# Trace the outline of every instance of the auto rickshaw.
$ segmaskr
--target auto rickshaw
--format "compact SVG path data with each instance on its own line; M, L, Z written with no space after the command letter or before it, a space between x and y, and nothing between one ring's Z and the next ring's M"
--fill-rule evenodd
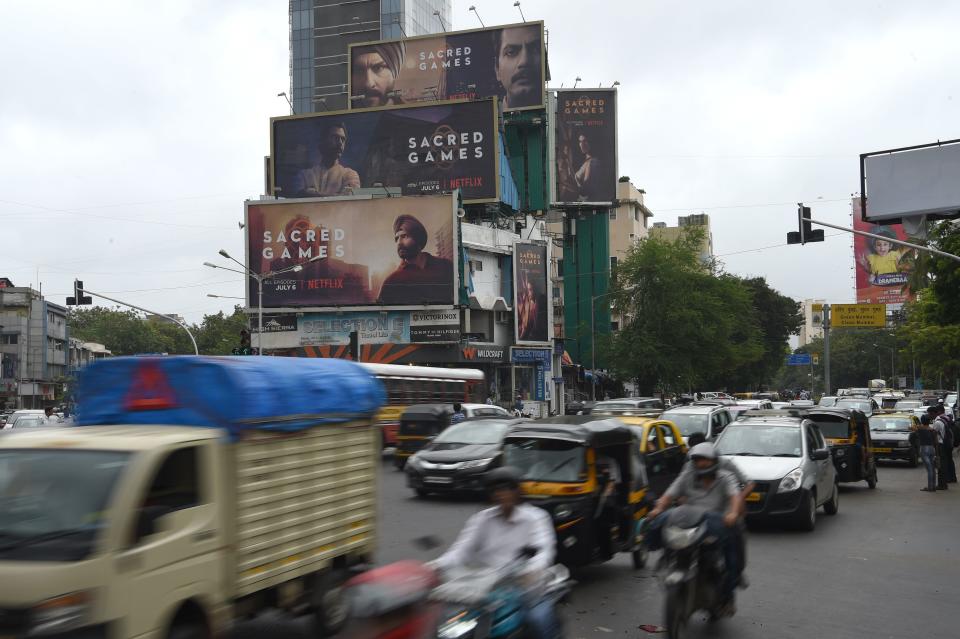
M642 568L645 562L645 551L640 533L640 525L650 506L647 496L648 481L640 455L636 431L614 418L599 416L558 416L512 426L504 441L503 464L518 469L522 476L522 491L532 504L544 509L552 516L557 536L557 561L571 567L603 562L622 552L631 553L634 567ZM612 495L604 497L605 487L611 479L611 465L615 465L621 480Z
M817 424L829 447L837 473L837 482L844 483L866 481L869 488L874 489L877 483L877 468L870 431L868 417L859 410L836 408L807 409L807 416Z
M396 438L396 448L394 454L394 464L399 471L404 468L408 459L423 448L427 442L447 428L451 423L453 412L451 405L447 404L419 404L408 406L400 417L400 424Z

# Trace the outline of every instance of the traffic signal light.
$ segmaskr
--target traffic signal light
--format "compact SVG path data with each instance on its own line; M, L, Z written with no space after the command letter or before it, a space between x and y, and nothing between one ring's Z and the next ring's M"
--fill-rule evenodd
M82 281L74 279L74 295L66 298L66 303L68 306L79 305L92 305L92 297L83 295L84 290Z
M799 231L787 233L787 244L804 244L808 242L818 242L824 240L824 231L821 229L813 230L811 223L811 209L798 202L798 223Z
M359 336L358 331L351 331L349 335L349 352L350 356L353 361L360 361Z

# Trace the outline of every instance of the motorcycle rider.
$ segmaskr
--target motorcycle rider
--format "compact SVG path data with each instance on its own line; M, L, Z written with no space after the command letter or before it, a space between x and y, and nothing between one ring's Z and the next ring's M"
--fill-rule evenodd
M457 539L443 555L431 563L441 571L460 566L482 565L496 569L501 569L516 562L525 548L536 548L536 554L527 561L520 576L526 579L535 580L554 563L556 539L551 518L543 509L521 503L520 473L511 467L501 467L488 473L487 485L495 506L478 512L469 518ZM555 639L559 634L559 624L551 601L531 602L526 612L526 623L536 639Z
M742 569L738 523L743 511L743 505L738 482L733 473L720 468L718 455L712 443L700 443L691 449L689 455L694 467L694 472L679 476L658 500L654 508L648 515L652 521L645 535L645 539L651 551L662 547L661 531L667 516L665 512L676 500L681 499L688 505L697 506L707 510L706 523L709 535L717 538L724 556L726 568L721 585L721 597L729 614L733 612L732 597Z

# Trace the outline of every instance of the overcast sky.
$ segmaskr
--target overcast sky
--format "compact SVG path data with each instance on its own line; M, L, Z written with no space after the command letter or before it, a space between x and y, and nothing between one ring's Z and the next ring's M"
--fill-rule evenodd
M960 137L959 1L886 2L809 0L805 2L625 0L522 0L526 19L547 21L552 86L620 84L619 171L644 190L655 220L675 224L678 214L710 213L716 253L733 273L766 276L772 285L792 297L854 301L850 237L830 230L823 245L779 247L796 224L796 201L810 202L817 218L849 223L849 196L859 188L858 153ZM49 1L0 3L4 36L0 41L0 274L20 285L38 285L60 304L77 276L91 289L198 322L203 314L231 308L234 301L207 298L208 293L243 296L242 277L201 266L223 248L241 257L243 200L263 191L263 156L268 153L268 117L289 112L279 91L289 91L287 0L100 0L88 2ZM472 3L487 26L520 20L512 0L454 0L454 28L479 27Z

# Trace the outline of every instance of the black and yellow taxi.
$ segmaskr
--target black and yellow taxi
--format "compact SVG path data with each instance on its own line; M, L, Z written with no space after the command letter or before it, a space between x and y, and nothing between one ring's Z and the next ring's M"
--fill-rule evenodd
M907 461L911 467L917 467L919 463L919 448L916 443L913 433L919 425L919 420L913 413L887 413L875 414L869 418L869 425L872 438L872 453L879 459L883 459Z

